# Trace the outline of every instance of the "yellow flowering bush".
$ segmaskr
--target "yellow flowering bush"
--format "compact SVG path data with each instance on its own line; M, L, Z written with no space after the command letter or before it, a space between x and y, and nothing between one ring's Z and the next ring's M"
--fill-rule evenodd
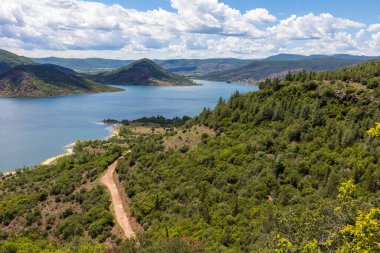
M380 252L380 225L379 221L380 217L380 209L376 208L372 208L368 213L359 212L356 220L355 225L348 225L339 232L345 236L345 244L336 252L341 253L347 253L356 252L361 253Z
M292 250L293 244L286 238L284 238L279 235L276 236L277 242L277 248L275 250L276 253L287 253L292 252Z
M367 134L373 137L380 137L380 123L376 123L376 126L374 128L370 128L367 132Z

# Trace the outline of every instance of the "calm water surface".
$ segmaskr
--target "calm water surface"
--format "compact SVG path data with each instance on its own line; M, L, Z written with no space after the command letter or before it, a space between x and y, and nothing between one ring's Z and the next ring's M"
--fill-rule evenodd
M0 171L6 172L25 166L34 166L48 158L65 152L64 146L77 140L99 139L110 135L110 129L101 124L95 123L107 118L122 119L134 119L146 116L162 115L166 117L182 116L184 115L195 116L201 112L204 107L214 108L219 97L227 99L236 89L240 92L257 91L258 87L237 83L228 84L219 82L201 81L196 81L203 86L179 87L159 87L123 86L126 90L122 92L85 95L76 95L52 98L30 99L0 98Z

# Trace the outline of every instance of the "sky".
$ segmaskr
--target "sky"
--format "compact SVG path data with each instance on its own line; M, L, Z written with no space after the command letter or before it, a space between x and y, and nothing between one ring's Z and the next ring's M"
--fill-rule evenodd
M31 57L46 57L51 56L71 58L84 58L95 57L119 59L138 59L143 57L158 59L185 58L224 58L228 57L252 59L261 58L281 53L302 54L335 54L380 55L380 1L375 0L193 0L1 0L0 11L0 48Z

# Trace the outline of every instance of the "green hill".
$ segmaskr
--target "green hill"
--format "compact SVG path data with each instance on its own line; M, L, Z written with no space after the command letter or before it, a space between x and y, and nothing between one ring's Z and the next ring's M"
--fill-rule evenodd
M301 71L299 70L315 71L332 70L352 65L357 64L364 60L361 58L355 58L351 59L331 57L326 56L319 58L307 57L292 55L290 59L288 55L279 55L281 56L270 58L267 60L254 61L247 65L240 68L231 70L211 73L205 75L202 77L209 80L222 81L240 81L256 83L267 78L284 77L288 71ZM285 58L288 60L281 60Z
M275 79L260 83L261 91L242 94L235 92L227 102L220 99L215 109L206 109L196 117L176 128L178 120L168 121L161 117L145 118L139 128L138 121L125 121L119 136L107 140L83 142L76 145L74 155L60 159L56 165L25 169L0 180L0 252L27 251L29 244L42 248L64 249L68 252L108 252L98 244L108 245L111 252L299 252L379 252L380 218L380 138L368 135L367 131L380 121L380 86L371 84L380 76L380 61L374 61L335 71L316 73L303 72L287 74L285 82ZM114 224L107 191L97 183L105 168L122 154L126 154L118 162L117 175L128 196L128 202L131 213L144 229L143 235L139 235L135 241L121 240ZM88 251L77 249L86 246Z
M10 52L0 49L0 74L5 72L9 70L13 67L17 65L28 64L33 64L33 61L30 59L25 57L19 56Z
M195 83L191 81L173 73L167 71L162 68L156 64L152 61L147 59L142 59L122 68L90 77L94 80L101 83L124 85L134 85L157 86L182 86L195 85Z
M103 85L79 76L72 70L58 66L48 64L50 65L19 65L0 75L0 96L19 97L45 97L66 95L71 94L92 93L116 91L119 91L120 89Z
M358 246L358 237L342 230L348 225L352 225L351 231L355 231L355 221L359 211L367 214L380 206L380 139L369 136L366 131L380 121L380 88L338 79L319 80L311 74L301 80L303 74L299 73L290 81L273 80L260 84L261 91L244 94L235 93L227 102L221 100L213 111L206 109L197 117L186 123L185 133L190 131L192 126L206 125L215 131L215 136L202 133L201 142L195 149L189 149L189 145L184 141L182 146L168 150L164 144L173 137L157 136L135 141L131 153L118 168L120 177L124 179L125 188L131 199L131 208L140 223L147 226L146 233L155 238L163 238L165 229L169 235L193 239L203 246L204 252L347 252L342 249L356 249L348 252L358 252L364 248L374 252L380 249L377 243L380 233L379 218L373 214L373 237L368 237L367 246ZM365 81L380 76L380 62L376 61L334 72L338 76L345 72L354 73Z

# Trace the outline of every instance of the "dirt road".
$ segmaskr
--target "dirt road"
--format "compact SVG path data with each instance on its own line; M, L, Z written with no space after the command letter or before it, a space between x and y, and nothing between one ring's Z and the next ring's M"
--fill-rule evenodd
M117 165L117 161L114 162L114 163L109 166L107 171L105 175L101 178L101 183L105 185L108 189L111 195L112 205L116 219L118 225L120 226L124 233L126 237L130 239L135 237L135 233L132 228L128 215L124 208L122 200L122 197L114 180L113 176Z

